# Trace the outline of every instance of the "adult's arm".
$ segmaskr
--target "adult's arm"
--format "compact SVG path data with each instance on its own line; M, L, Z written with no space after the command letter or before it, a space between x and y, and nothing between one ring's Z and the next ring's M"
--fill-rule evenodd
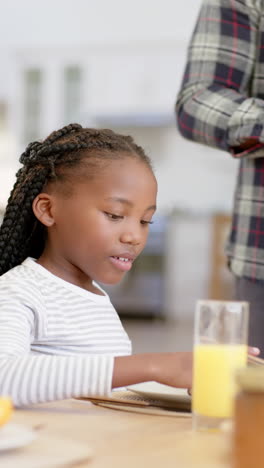
M176 104L176 111L179 130L183 136L189 139L225 150L231 150L234 156L252 155L252 157L258 156L257 149L262 147L264 143L264 100L252 96L258 79L264 76L260 69L256 69L259 59L264 63L264 51L259 48L260 34L258 30L262 4L262 0L204 0L202 5L188 50L188 59L181 87ZM263 150L259 153L263 156ZM252 81L254 71L254 81Z

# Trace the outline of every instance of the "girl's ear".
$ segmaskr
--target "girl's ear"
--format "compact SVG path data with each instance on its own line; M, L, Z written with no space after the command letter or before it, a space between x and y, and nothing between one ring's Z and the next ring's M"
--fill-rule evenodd
M32 208L35 216L41 223L47 227L51 227L54 223L53 210L53 200L52 196L47 193L41 193L37 195L32 204Z

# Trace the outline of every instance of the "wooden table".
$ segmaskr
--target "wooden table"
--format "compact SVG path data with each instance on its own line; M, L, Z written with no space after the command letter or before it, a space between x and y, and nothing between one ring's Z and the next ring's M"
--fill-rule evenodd
M45 460L45 455L49 454L50 459L56 451L70 456L73 444L78 443L74 459L53 465L49 461L41 466L54 467L68 466L79 468L87 466L93 468L171 468L231 468L230 441L227 434L194 433L191 429L191 417L175 417L138 414L95 406L89 402L80 402L76 400L65 400L60 402L39 405L23 410L16 410L11 423L18 423L35 428L38 432L38 438L29 445L18 451L0 455L0 466L19 468L29 467L28 463L22 461L32 453L35 458L36 468L40 466L36 459ZM93 455L88 461L86 454L88 448L92 448Z

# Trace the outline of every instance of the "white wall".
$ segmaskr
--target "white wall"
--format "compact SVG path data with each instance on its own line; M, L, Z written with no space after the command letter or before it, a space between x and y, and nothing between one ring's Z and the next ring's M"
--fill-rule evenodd
M185 44L189 39L197 12L199 8L200 0L186 0L182 3L178 0L120 0L45 0L45 2L37 2L33 0L24 0L20 2L13 0L6 2L1 0L0 29L0 48L1 70L8 71L12 51L19 49L65 46L70 47L88 46L93 44L128 43L147 41L181 40ZM0 98L4 95L8 82L6 73L1 73L0 80Z
M0 29L0 44L4 46L19 47L69 45L85 45L96 42L102 43L141 40L159 40L179 38L183 40L188 39L200 2L199 0L187 0L183 2L179 0L76 0L45 0L45 2L37 2L33 0L24 0L20 2L16 0L5 2L1 0Z

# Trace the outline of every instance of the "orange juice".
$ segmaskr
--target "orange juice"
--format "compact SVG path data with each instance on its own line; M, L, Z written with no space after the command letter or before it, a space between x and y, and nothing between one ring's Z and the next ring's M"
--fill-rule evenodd
M247 360L247 354L248 350L246 345L234 345L224 344L208 345L200 344L195 346L194 351L194 374L193 385L192 408L194 412L203 416L207 416L215 418L228 418L232 416L233 410L233 402L236 391L234 377L234 372L236 368L246 366Z

